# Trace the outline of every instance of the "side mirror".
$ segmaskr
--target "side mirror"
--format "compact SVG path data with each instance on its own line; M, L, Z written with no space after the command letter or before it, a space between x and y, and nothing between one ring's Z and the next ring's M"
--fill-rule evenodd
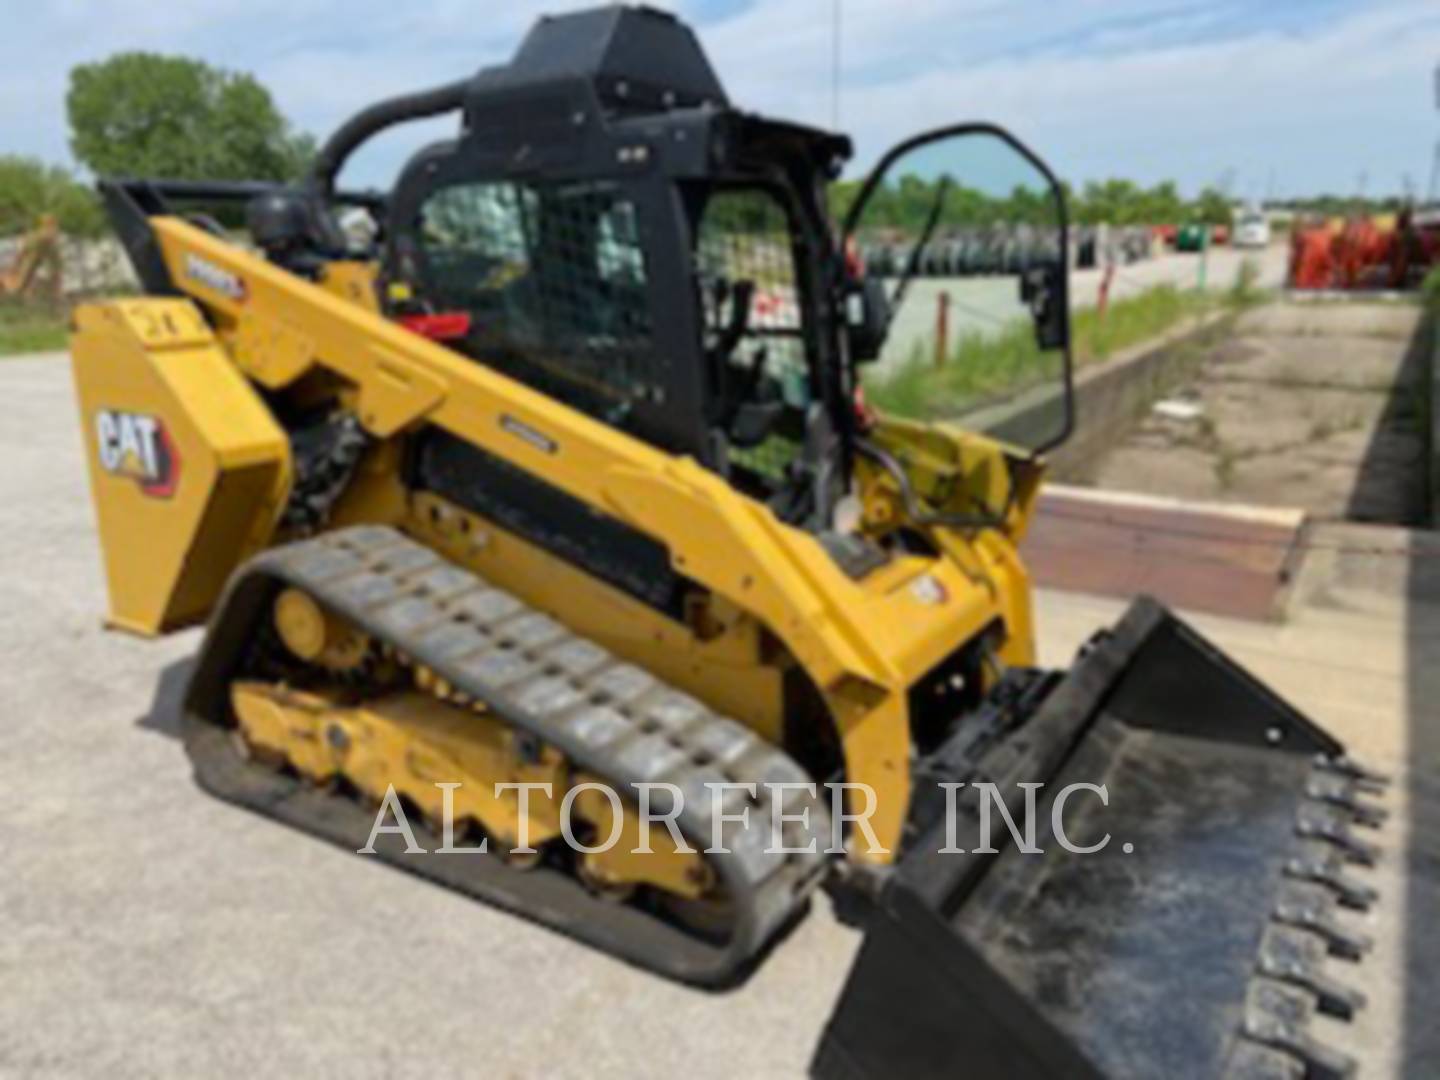
M850 357L856 363L869 363L879 358L889 326L891 307L883 283L878 277L867 277L851 284L846 303L846 318Z
M843 250L867 253L865 280L849 287L847 318L852 358L875 363L865 378L866 398L878 408L915 419L954 422L1032 452L1041 453L1064 441L1072 427L1068 223L1063 188L1047 165L1009 132L990 124L972 123L937 129L903 141L883 157L862 184L838 185L837 200L851 196L841 232ZM893 408L886 390L892 381L896 388Z

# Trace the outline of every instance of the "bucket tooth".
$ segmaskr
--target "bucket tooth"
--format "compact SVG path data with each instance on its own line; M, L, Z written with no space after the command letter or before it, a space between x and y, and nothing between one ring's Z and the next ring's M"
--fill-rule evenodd
M1389 776L1366 766L1343 754L1336 756L1320 756L1317 760L1317 768L1329 771L1355 780L1364 791L1374 794L1382 793L1389 787L1391 780Z
M1359 798L1364 790L1362 781L1348 775L1328 770L1316 769L1306 784L1306 793L1309 798L1334 806L1349 812L1359 824L1377 828L1383 824L1389 814L1385 809Z
M1305 841L1300 851L1290 859L1286 867L1286 874L1294 879L1322 884L1333 890L1338 901L1346 907L1363 911L1369 909L1378 898L1378 891L1344 873L1347 861L1333 845L1323 840Z
M1353 1058L1319 1042L1307 1030L1316 1007L1316 997L1308 991L1270 979L1260 978L1252 981L1245 1007L1244 1034L1255 1041L1293 1055L1302 1062L1307 1080L1348 1080L1356 1075L1357 1065Z
M1282 886L1277 897L1274 915L1277 921L1311 931L1323 938L1332 954L1357 960L1374 945L1368 936L1344 927L1335 917L1333 896L1325 887L1294 881L1286 881Z
M1299 986L1315 995L1320 1011L1345 1019L1351 1019L1356 1011L1365 1005L1365 994L1348 987L1325 973L1325 966L1329 950L1326 939L1312 932L1278 924L1266 929L1258 955L1258 966L1261 974Z
M1373 867L1379 859L1379 848L1355 836L1352 829L1353 817L1346 811L1328 804L1309 801L1301 804L1296 818L1296 831L1301 837L1327 840L1336 846L1350 862Z

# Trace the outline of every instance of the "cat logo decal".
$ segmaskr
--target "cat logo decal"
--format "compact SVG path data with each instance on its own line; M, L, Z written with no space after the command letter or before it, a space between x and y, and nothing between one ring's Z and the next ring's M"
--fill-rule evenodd
M145 495L164 498L173 495L178 484L181 462L178 450L160 418L142 414L101 409L96 415L96 432L100 465L109 473L134 480Z

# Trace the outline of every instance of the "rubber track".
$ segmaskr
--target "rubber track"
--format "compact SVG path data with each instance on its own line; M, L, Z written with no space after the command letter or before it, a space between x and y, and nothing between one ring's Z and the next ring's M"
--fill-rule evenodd
M729 985L745 975L770 941L799 915L826 871L831 819L821 799L798 787L773 791L767 784L811 782L801 766L746 727L707 708L477 576L387 526L357 526L264 552L236 574L207 635L186 702L185 741L200 783L210 792L356 850L365 845L375 820L373 810L242 759L230 737L226 697L277 591L288 585L304 590L325 606L488 707L503 720L558 748L577 769L598 776L636 797L635 783L673 783L685 796L678 824L692 847L728 849L707 855L733 904L733 930L723 945L699 938L639 907L597 898L567 874L548 869L518 871L493 855L406 855L394 835L376 838L380 858L561 930L639 965L683 981L708 986ZM780 845L771 842L775 794L788 815L809 809L808 826L786 821ZM725 822L721 836L712 835L714 798L730 813L750 804L747 822ZM709 787L720 782L755 783L756 795ZM776 847L804 848L814 839L816 854L779 853ZM652 789L652 805L665 812L665 789Z

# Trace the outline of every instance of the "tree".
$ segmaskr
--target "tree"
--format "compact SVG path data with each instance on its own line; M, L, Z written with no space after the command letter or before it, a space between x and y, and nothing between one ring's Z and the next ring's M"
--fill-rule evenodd
M1084 186L1075 218L1078 222L1086 224L1108 223L1118 225L1134 224L1139 216L1137 205L1142 190L1132 181L1112 178L1102 182L1088 181Z
M1192 215L1198 223L1228 226L1232 224L1233 213L1230 199L1221 191L1213 187L1206 187L1200 193L1192 206Z
M63 168L47 165L37 159L12 155L0 155L0 235L11 235L31 230L42 215L50 214L55 216L63 232L70 235L97 236L104 230L104 218L94 194Z
M1143 194L1137 219L1140 224L1163 224L1178 223L1184 215L1185 206L1174 181L1164 181L1149 189Z
M1198 223L1229 225L1232 217L1231 203L1221 190L1208 186L1192 201L1182 197L1175 181L1162 181L1147 189L1122 177L1086 182L1078 193L1062 180L1069 219L1076 224L1134 226ZM939 218L939 229L960 225L983 225L1000 222L1046 225L1055 219L1049 195L1020 185L1007 196L991 195L952 181ZM937 193L936 182L907 174L897 180L888 178L872 191L862 216L862 227L898 231L908 236L917 236L927 221ZM841 221L858 195L859 181L840 181L830 186L830 205L833 218ZM1302 201L1308 205L1334 205L1354 209L1356 201L1322 198ZM1370 205L1383 209L1382 200L1372 200Z
M71 131L71 146L76 158L100 176L126 175L188 179L236 179L289 180L303 174L315 146L311 138L293 132L266 89L250 74L219 70L197 60L132 51L72 68L66 102Z

